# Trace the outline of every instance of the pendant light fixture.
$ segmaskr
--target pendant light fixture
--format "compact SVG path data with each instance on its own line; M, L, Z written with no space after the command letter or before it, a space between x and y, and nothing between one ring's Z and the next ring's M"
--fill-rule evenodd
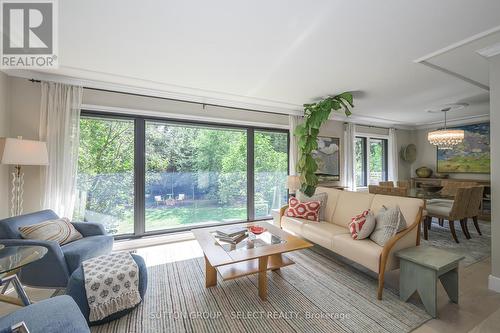
M444 128L434 131L428 133L428 141L432 144L436 146L441 149L451 149L455 146L464 141L464 130L454 129L447 129L447 113L450 109L450 106L441 110L444 114Z

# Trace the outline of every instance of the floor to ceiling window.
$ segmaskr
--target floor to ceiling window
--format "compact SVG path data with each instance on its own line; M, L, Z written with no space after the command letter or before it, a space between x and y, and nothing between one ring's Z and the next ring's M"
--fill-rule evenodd
M288 133L264 131L254 131L254 159L255 189L254 206L255 218L261 218L270 216L272 209L279 208L286 204L287 198L287 189L282 185L286 183L288 172Z
M112 234L128 234L134 232L134 121L120 118L82 117L80 121L80 139L77 186L77 199L75 205L74 220L97 222L102 223L107 231Z
M285 186L288 173L288 131L223 125L188 123L141 117L84 112L80 122L81 128L78 180L78 200L75 210L75 219L102 222L107 231L115 235L132 234L138 235L178 229L188 229L198 226L270 218L271 210L286 204L287 192Z
M247 136L245 130L197 126L189 126L157 121L153 122L146 121L146 182L145 195L146 211L145 220L147 232L164 229L191 226L195 224L218 221L225 222L247 220Z
M386 181L388 173L388 165L387 161L388 157L387 153L388 141L387 139L367 136L357 136L355 139L355 179L357 187L365 187L369 185L375 185L382 181Z

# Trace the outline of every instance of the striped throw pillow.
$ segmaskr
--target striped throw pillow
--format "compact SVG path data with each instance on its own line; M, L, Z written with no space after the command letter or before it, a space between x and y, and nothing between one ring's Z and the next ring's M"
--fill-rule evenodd
M63 245L79 239L83 238L82 234L78 232L70 222L68 218L59 218L61 219L49 220L36 224L27 226L19 227L20 235L25 239L55 241L59 243L59 245Z

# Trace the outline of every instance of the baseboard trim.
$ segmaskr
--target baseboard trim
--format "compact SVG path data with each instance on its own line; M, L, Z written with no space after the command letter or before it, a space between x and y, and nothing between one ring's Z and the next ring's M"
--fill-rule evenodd
M500 277L497 277L490 274L488 280L488 288L493 291L500 293Z

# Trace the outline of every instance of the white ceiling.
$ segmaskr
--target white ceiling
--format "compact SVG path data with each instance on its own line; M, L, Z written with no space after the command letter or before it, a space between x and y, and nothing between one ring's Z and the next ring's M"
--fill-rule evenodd
M479 100L459 113L449 116L457 118L488 113L487 91L453 77L413 62L418 58L476 34L500 25L500 0L426 0L412 1L390 0L379 1L367 0L250 0L244 1L224 0L200 1L65 0L59 2L59 54L60 68L52 73L93 80L97 80L186 94L217 98L221 100L251 103L257 106L299 110L301 104L313 101L319 97L344 91L360 91L354 111L356 116L372 117L376 120L412 125L440 120L441 115L427 113L426 109L439 104ZM464 73L473 73L478 81L485 82L486 60L475 60L472 65L481 67L476 75L473 66Z

